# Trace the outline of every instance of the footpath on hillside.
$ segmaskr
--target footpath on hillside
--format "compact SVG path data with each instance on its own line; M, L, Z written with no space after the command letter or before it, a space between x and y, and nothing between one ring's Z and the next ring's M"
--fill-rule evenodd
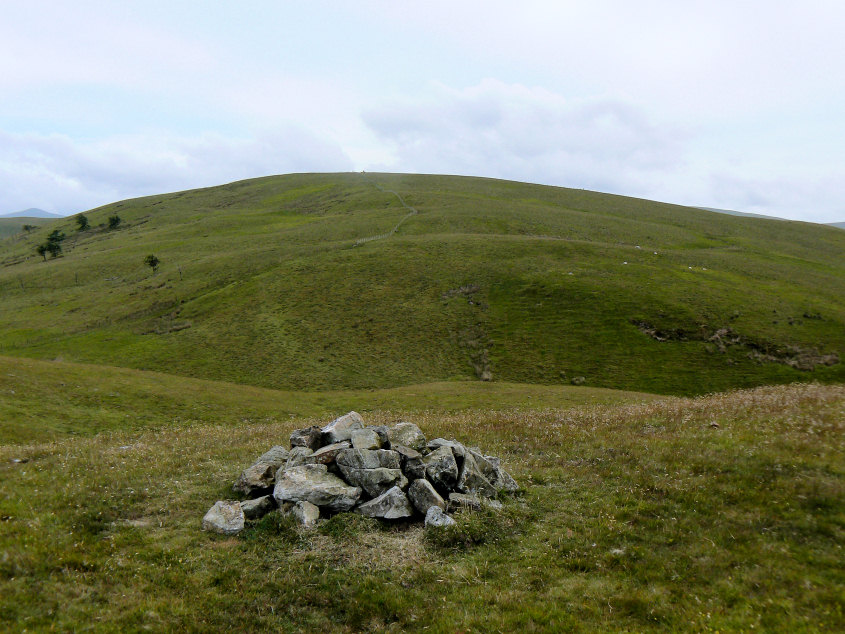
M381 192L395 195L404 208L408 210L407 214L401 218L391 230L385 233L368 237L358 239L353 246L357 246L372 241L387 238L395 234L402 224L410 217L419 213L415 208L407 204L403 197L397 192L393 190L387 190L370 178L362 171L361 173L364 179L371 184Z

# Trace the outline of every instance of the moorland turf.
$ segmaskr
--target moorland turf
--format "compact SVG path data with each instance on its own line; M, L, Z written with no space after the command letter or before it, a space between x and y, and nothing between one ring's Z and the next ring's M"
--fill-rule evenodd
M270 446L284 442L292 429L320 422L319 418L233 425L226 415L218 423L101 433L95 436L0 448L0 621L13 631L133 631L436 631L842 631L844 627L842 558L845 539L845 458L842 443L845 391L841 386L798 385L762 388L690 399L634 400L628 404L443 414L430 409L410 417L430 436L456 437L499 455L524 489L519 497L506 501L503 514L457 514L458 526L444 534L400 525L384 526L357 516L337 516L315 531L299 530L289 521L271 515L232 539L201 532L199 519L215 499L232 497L230 486L241 469ZM395 421L397 414L373 411L366 418L375 424Z
M590 386L663 393L696 394L742 386L810 380L829 382L845 381L845 363L824 364L845 352L845 233L835 227L740 217L599 193L476 178L377 174L314 174L262 178L218 187L124 201L88 212L92 229L78 233L71 217L0 245L0 354L123 366L277 388L313 390L386 387L482 377L525 383L565 384L582 375ZM33 250L56 227L68 234L62 257L44 262ZM359 243L362 238L386 233L408 214L391 188L416 210L390 238ZM157 273L144 265L144 257L152 252L162 261ZM117 213L123 223L108 231L107 218Z

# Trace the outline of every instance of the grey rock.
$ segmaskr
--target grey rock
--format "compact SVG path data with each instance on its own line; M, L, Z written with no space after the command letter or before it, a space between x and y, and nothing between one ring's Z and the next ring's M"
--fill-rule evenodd
M321 446L322 436L321 428L314 426L295 430L290 437L290 444L291 448L296 447L305 447L315 452Z
M415 450L401 445L392 445L392 450L396 451L400 456L401 468L406 477L410 480L425 478L425 466L422 454Z
M297 466L280 469L276 476L276 482L273 495L280 507L286 501L307 501L321 508L331 512L347 511L355 505L361 496L361 488L351 486L336 476L327 472L326 464L306 464Z
M496 497L497 489L485 478L472 454L467 452L464 459L456 485L456 489L462 493L476 494L488 498Z
M402 489L407 487L408 481L400 469L390 469L381 467L370 469L357 469L340 464L339 468L345 480L351 484L362 488L370 497L378 497L388 490L396 486Z
M277 508L273 495L266 495L252 500L241 501L241 507L246 519L258 519Z
M362 417L356 412L352 411L347 414L336 419L325 426L321 430L323 444L331 444L350 439L352 431L364 428L364 423Z
M427 447L433 451L445 446L449 447L452 450L453 454L458 462L462 461L467 451L464 445L454 440L449 440L438 438L428 442Z
M424 479L417 479L412 482L408 489L408 497L413 505L420 513L425 514L431 506L437 506L444 510L446 509L446 501L439 495L430 482Z
M253 497L267 493L274 486L276 468L271 464L263 463L259 462L249 467L242 472L236 481L233 486L234 491L246 497Z
M455 520L445 513L442 509L437 506L433 506L428 509L425 518L425 526L442 527L452 526L456 524Z
M494 473L487 477L491 484L500 490L504 490L510 492L518 491L519 486L509 473L503 469L499 458L492 456L484 456L484 459L494 468Z
M485 478L492 483L492 480L496 478L496 472L497 466L486 457L482 455L479 450L472 448L467 448L467 452L475 461L477 466ZM499 460L494 458L497 462Z
M288 460L285 465L286 468L295 467L306 463L309 457L313 455L313 451L306 447L299 446L291 449Z
M426 446L426 438L418 426L409 422L400 422L388 429L388 434L391 447L396 444L405 446L420 451Z
M273 447L257 459L253 464L258 464L260 463L272 465L276 469L285 464L288 458L288 450L284 447L279 445Z
M429 480L440 490L446 492L453 490L458 478L459 472L458 466L454 456L452 450L449 446L441 446L433 451L422 460L426 466L426 474Z
M335 462L337 455L343 450L351 447L350 441L345 441L321 447L312 454L304 459L306 464L324 464L329 465Z
M496 510L501 510L504 506L497 500L478 497L477 495L453 492L449 494L449 499L447 509L452 512L456 510L467 509L475 511L479 511L483 508L490 508Z
M381 448L387 449L391 449L391 444L389 438L389 430L387 426L383 425L377 426L370 426L365 429L371 429L376 432L379 436L381 440Z
M236 535L244 529L245 517L239 501L217 501L205 515L202 521L202 526L203 530L210 531L226 535Z
M315 527L320 516L320 511L319 507L307 501L297 501L290 511L303 527L310 528Z
M337 454L336 461L339 466L345 466L358 469L372 469L376 468L401 469L400 455L396 451L390 450L377 450L355 449L353 448L341 451Z
M362 449L373 450L380 449L382 445L382 441L380 435L371 428L366 428L352 431L350 439L352 443L352 447L356 449Z
M397 519L409 517L413 515L413 508L407 497L399 487L394 487L372 500L364 503L355 508L355 512L365 516L386 519Z

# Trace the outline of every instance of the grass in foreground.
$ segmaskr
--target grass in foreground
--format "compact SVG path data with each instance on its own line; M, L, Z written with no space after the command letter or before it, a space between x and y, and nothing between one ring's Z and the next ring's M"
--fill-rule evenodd
M845 540L845 386L795 385L637 404L556 409L518 408L501 413L419 413L412 418L431 436L455 436L499 455L525 489L501 516L466 516L454 535L439 539L418 528L386 527L356 518L337 518L308 534L272 517L235 539L201 533L200 517L216 499L228 497L235 474L255 456L310 420L115 432L0 450L0 620L9 630L151 630L427 631L843 631L843 551ZM368 419L387 423L400 415L375 411Z
M70 435L87 436L106 431L135 431L152 428L179 428L200 423L235 425L254 423L277 423L304 416L333 417L357 407L363 414L377 409L385 416L392 410L406 415L419 412L453 412L467 410L501 410L516 406L547 407L570 407L578 405L653 400L656 395L585 387L530 385L499 382L460 381L413 385L389 389L306 392L284 391L114 367L0 357L0 444L44 442Z

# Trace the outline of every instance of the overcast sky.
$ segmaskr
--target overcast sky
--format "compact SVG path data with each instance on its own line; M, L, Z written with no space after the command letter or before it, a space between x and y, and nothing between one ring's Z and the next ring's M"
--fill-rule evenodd
M845 221L845 3L838 1L525 1L249 1L0 1L0 214L34 206L58 213L73 213L119 199L289 172L363 170L478 175L610 192L691 205L733 209L818 222Z

